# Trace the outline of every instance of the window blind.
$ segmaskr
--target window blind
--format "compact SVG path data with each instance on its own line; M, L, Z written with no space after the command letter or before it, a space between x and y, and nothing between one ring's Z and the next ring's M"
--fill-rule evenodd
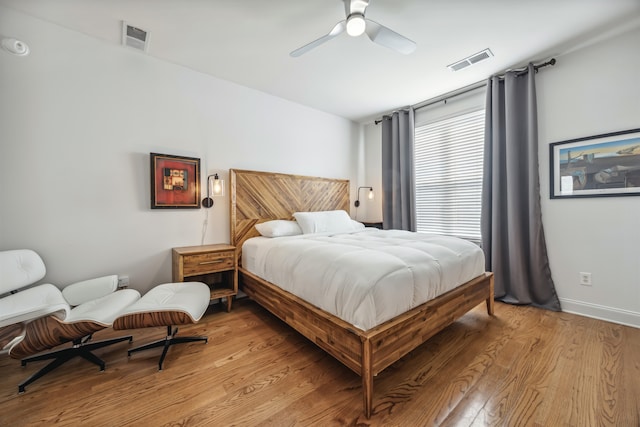
M480 243L481 238L480 225L484 134L484 109L415 127L415 174L417 231L456 236Z

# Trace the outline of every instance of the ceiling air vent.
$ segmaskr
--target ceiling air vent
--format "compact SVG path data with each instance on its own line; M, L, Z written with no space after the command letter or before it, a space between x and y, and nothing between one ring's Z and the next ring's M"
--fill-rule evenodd
M450 70L454 71L458 71L462 69L472 65L489 58L494 56L488 47L487 49L469 56L469 57L463 59L447 66Z
M124 21L122 21L122 44L148 53L149 41L149 33L145 30L129 25Z

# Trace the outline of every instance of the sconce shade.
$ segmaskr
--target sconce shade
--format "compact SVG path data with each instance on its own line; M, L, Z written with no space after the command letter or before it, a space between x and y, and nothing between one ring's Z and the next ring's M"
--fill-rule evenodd
M225 187L224 180L220 179L217 173L207 177L207 197L202 200L202 207L209 208L213 206L214 202L211 196L215 197L219 197L224 196Z
M210 180L211 192L212 196L224 196L224 180L220 179L218 175L219 174L214 174L214 176L213 180Z
M364 186L362 187L358 187L357 194L357 198L354 204L356 208L360 206L359 196L360 192L360 190L364 188L369 190L368 196L367 196L369 200L373 200L374 199L374 195L373 188L368 186Z

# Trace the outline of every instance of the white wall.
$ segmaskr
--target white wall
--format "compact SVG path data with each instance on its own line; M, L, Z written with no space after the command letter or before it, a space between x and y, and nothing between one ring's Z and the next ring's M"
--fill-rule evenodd
M364 222L382 222L382 186L381 169L382 165L381 130L381 124L368 124L363 126L363 152L362 156L363 162L360 171L362 178L358 185L361 186L373 187L374 193L374 199L370 201L367 197L367 190L364 189L360 191L360 207L354 212L353 216L358 220Z
M538 73L536 81L538 98L540 183L543 218L552 274L563 310L640 327L640 197L615 197L549 200L549 143L617 131L640 128L640 86L638 82L640 29L636 28L626 33L557 57L557 64ZM380 128L369 123L365 128L365 145L368 150L380 151ZM379 156L367 153L366 175L372 183L379 179L381 169ZM586 287L579 284L579 272L592 272L593 286ZM367 212L372 218L382 213Z
M226 179L229 168L252 169L349 179L355 189L361 129L353 122L177 66L125 47L109 44L0 6L0 34L20 38L31 46L31 55L19 58L0 50L0 249L31 248L40 253L48 267L45 280L63 286L70 282L104 274L130 275L131 286L144 292L154 285L171 280L171 247L229 241L229 194L211 209L187 210L150 210L149 152L201 157L202 185L207 174L218 172Z
M540 177L543 218L552 273L563 310L640 327L640 197L608 197L577 199L549 199L549 143L624 130L640 128L640 86L638 82L640 29L637 29L559 57L554 67L540 72L537 77L540 152ZM579 285L579 272L592 272L593 285L589 287Z

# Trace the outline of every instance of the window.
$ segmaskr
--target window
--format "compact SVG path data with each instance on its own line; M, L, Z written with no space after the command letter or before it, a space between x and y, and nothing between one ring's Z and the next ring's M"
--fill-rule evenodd
M483 109L474 111L416 126L415 131L415 174L417 231L456 236L480 243L481 238L480 225L485 114Z

